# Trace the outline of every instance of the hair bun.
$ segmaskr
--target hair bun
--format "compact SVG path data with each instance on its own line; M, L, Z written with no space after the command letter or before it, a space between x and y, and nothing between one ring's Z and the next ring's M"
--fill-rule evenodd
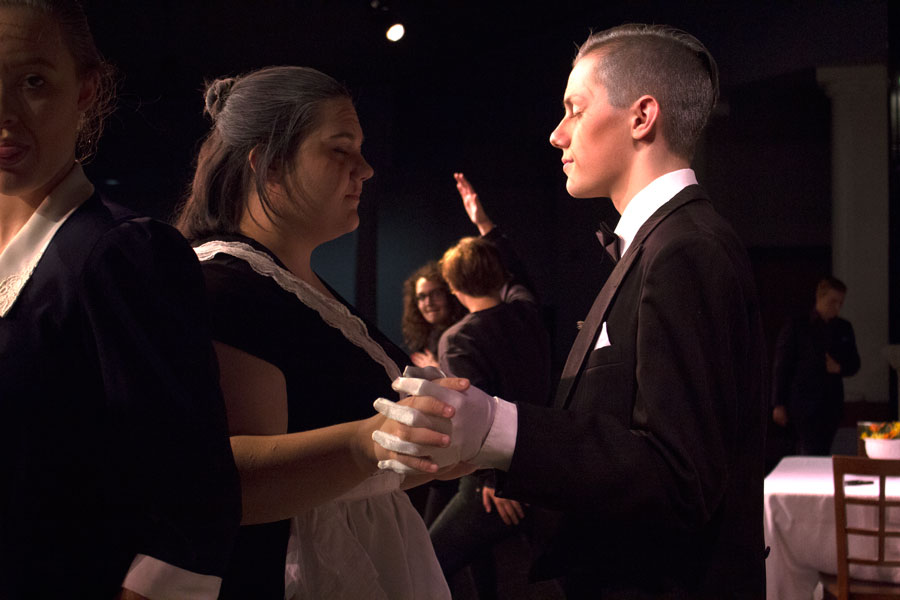
M205 95L205 107L206 111L211 117L215 121L220 113L223 109L226 101L235 83L235 78L225 78L216 80L208 86Z

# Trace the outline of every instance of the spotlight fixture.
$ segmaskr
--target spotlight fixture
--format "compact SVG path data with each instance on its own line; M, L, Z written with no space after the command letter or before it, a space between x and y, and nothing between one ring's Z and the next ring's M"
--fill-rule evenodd
M405 34L405 28L402 23L397 23L392 25L387 29L386 34L387 39L392 42L396 42L402 39Z

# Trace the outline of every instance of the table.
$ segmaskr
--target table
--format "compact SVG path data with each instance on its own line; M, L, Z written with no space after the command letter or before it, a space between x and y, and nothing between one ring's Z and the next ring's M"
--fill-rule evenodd
M764 527L766 544L771 548L766 564L768 600L810 600L817 585L819 572L835 574L837 567L832 465L830 457L797 457L785 457L765 480L764 509ZM900 569L862 567L852 566L851 577L871 580L900 582ZM877 527L877 517L873 508L852 506L847 510L850 524L871 528ZM847 495L877 496L877 477L859 477L858 480L870 480L874 483L845 487ZM850 555L874 555L875 544L860 538L850 538ZM886 485L888 497L900 498L900 478L889 478ZM900 557L900 540L896 545L886 550L889 557ZM888 511L888 522L900 523L900 511Z

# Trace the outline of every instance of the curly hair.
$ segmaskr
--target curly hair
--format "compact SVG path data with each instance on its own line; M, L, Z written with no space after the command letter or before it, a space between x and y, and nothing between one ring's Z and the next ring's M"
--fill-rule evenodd
M440 267L436 261L430 261L411 274L403 283L403 309L401 326L404 342L411 352L418 352L428 348L431 342L437 339L444 329L457 321L466 314L466 310L455 297L449 293L449 288L441 274ZM419 310L416 298L416 284L420 277L444 287L447 292L448 319L446 323L436 326L427 322Z

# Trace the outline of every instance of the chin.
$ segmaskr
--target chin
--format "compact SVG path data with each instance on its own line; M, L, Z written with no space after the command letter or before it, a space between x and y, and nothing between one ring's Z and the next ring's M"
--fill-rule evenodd
M594 196L576 184L569 180L566 186L567 191L571 197L576 198L590 198Z

